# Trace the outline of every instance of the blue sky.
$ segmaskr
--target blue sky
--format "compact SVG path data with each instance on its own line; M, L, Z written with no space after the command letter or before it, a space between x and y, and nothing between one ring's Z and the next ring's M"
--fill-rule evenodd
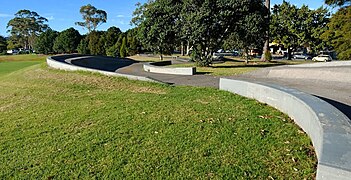
M81 27L75 26L74 22L81 21L81 17L79 10L82 5L91 4L99 9L105 10L108 15L107 23L102 25L97 29L101 30L105 30L109 27L114 26L119 27L123 32L131 28L130 23L131 18L137 2L145 3L148 0L2 0L0 8L0 35L4 36L8 35L6 27L9 20L13 18L15 13L19 10L26 9L37 12L40 16L46 17L49 21L49 26L53 29L59 31L72 27L80 31L81 34L85 34L87 30L83 30ZM324 0L290 0L290 2L298 6L305 4L312 8L317 8L323 5ZM283 3L283 0L271 0L271 5Z

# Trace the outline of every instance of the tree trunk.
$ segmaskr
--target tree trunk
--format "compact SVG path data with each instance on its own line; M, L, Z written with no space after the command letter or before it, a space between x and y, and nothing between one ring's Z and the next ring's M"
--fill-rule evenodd
M268 13L266 18L267 26L268 26L265 36L266 36L265 40L266 38L265 44L264 42L263 53L261 59L263 61L267 61L266 56L264 56L268 53L269 49L269 33L270 17L270 0L266 0L265 3L265 5L267 9Z

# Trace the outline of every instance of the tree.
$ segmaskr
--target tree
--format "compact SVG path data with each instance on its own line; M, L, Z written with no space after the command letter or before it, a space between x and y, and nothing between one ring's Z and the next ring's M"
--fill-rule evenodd
M90 49L90 54L95 55L105 55L105 49L104 45L105 41L104 36L104 32L102 31L93 31L89 34L88 34L87 38L89 42L88 45L89 51Z
M104 38L105 40L104 47L106 51L115 44L116 44L117 40L118 40L119 36L122 32L119 28L112 26L114 27L110 27L105 33Z
M37 39L36 40L34 45L34 49L39 53L48 54L54 52L53 49L54 44L55 40L59 33L58 32L53 30L49 28L45 32L41 33Z
M0 36L0 54L4 53L7 49L7 43L6 39L2 36Z
M244 22L252 12L260 11L259 14L264 16L267 11L263 11L264 7L263 1L259 0L206 0L202 1L192 0L187 0L183 6L182 13L182 34L184 39L188 39L193 47L193 53L195 53L197 63L201 66L208 66L212 61L212 54L222 45L224 40L227 39L230 34L240 31L240 27L245 25L240 22ZM257 33L261 36L263 36L264 31Z
M125 34L121 33L118 38L117 42L111 47L106 51L106 54L109 56L116 57L120 57L120 50L122 45L123 37L124 39L124 35Z
M23 48L28 49L32 49L33 47L34 42L37 36L48 28L48 24L44 24L49 21L45 18L40 16L40 15L33 11L27 10L20 10L15 14L15 18L11 19L7 24L7 28L10 28L9 32L11 33L11 37L12 39L16 39Z
M262 36L262 32L266 32L267 26L265 25L266 21L264 15L260 12L264 11L264 7L262 6L254 7L254 5L259 5L257 4L252 4L250 11L249 10L250 13L246 15L238 22L241 25L236 27L235 31L232 32L229 36L224 42L224 47L227 49L232 49L239 48L244 50L246 58L246 64L250 58L249 54L249 50L256 48L262 48L262 44L263 46L265 39L266 41L266 36Z
M170 54L173 50L176 40L177 40L176 35L178 35L178 28L176 23L179 16L179 9L181 4L181 0L158 0L154 1L150 1L142 5L138 3L138 8L134 12L134 17L131 22L138 26L139 32L138 36L140 40L144 47L151 50L155 53L160 54L160 59L163 60L163 54Z
M350 33L351 25L351 21L350 23L351 15L351 6L346 7L342 8L334 14L330 20L330 21L327 26L328 29L321 35L322 39L326 42L330 42L330 45L333 46L337 53L339 59L347 60L351 59L351 31Z
M122 41L122 44L120 50L120 56L121 58L125 58L127 56L126 43L126 37L124 37Z
M347 5L351 3L351 0L325 0L325 3L329 5L340 6Z
M90 4L83 6L80 8L80 12L84 21L82 22L76 22L75 24L79 26L81 26L87 28L89 33L92 31L95 31L97 27L103 23L106 23L107 19L107 14L104 10L100 10L96 8Z
M322 42L320 36L320 35L325 29L328 19L329 14L327 9L321 7L315 10L308 9L308 6L304 5L300 8L285 1L280 5L275 5L273 8L271 19L270 29L272 40L284 44L284 46L288 48L288 59L291 59L291 52L296 50L300 47L308 45L316 50L320 47Z
M134 29L130 29L125 33L127 38L127 54L130 56L132 56L139 53L141 50L141 43L139 41L137 36L138 30L137 28L132 28Z
M89 42L89 41L87 37L83 37L80 42L77 48L79 54L86 54L84 55L90 54L90 51L88 46Z
M59 53L70 53L75 52L77 51L77 47L81 40L81 36L78 31L73 28L68 28L70 29L65 30L60 33L59 34L55 40L53 48L54 50L55 51Z

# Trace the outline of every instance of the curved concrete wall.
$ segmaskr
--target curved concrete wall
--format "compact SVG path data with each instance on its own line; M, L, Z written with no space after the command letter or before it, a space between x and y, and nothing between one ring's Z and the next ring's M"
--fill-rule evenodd
M122 74L114 72L105 71L88 68L77 66L69 63L78 57L74 56L64 55L62 56L47 57L47 62L48 66L53 68L62 70L71 71L86 71L98 73L103 74L109 76L123 77L129 79L133 80L137 80L153 82L158 82L156 81L146 77L137 76Z
M292 89L278 86L261 84L235 80L226 79L220 78L220 89L232 92L246 97L255 99L261 102L266 103L289 115L310 137L313 143L318 158L317 179L350 179L351 175L351 121L342 113L337 109L324 101L311 95Z
M172 67L161 67L164 66L170 65L173 63L170 61L163 61L159 62L154 62L148 63L143 65L144 71L163 74L183 75L194 75L196 72L196 68L194 67L174 68Z

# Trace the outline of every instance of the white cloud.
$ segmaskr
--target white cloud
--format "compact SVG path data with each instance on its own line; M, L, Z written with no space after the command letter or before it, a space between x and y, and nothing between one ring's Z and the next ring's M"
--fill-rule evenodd
M119 24L124 25L126 24L125 21L121 20L123 21L119 21Z
M11 17L14 15L0 13L0 18Z
M115 17L120 18L124 18L126 16L122 15L118 15Z
M46 19L50 20L54 20L55 18L52 16L48 16L50 17L46 17Z

